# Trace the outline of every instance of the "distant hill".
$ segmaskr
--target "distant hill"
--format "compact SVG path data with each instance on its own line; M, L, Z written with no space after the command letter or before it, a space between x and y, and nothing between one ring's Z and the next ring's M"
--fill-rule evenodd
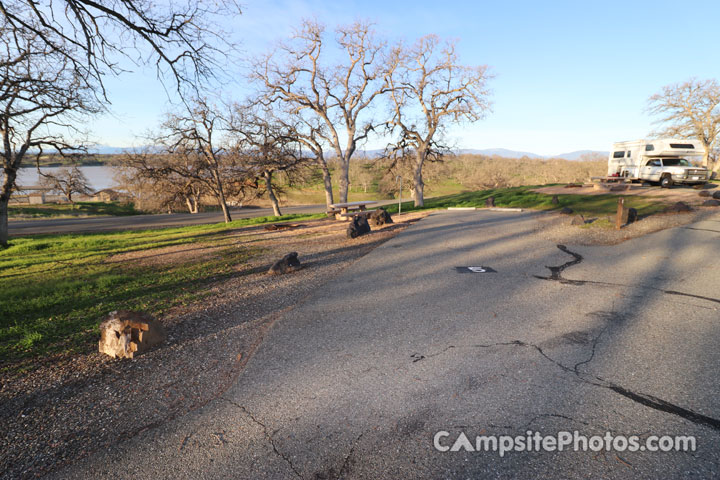
M525 157L533 159L547 159L556 158L568 160L580 160L584 157L595 156L605 158L608 156L608 151L581 150L553 155L542 155L529 152L512 150L503 148L492 148L488 149L458 149L455 153L462 154L481 155L490 156L497 156L509 158L520 158ZM373 150L357 150L357 157L376 158L382 156L385 151L381 149ZM332 156L331 152L328 156Z
M579 150L571 152L552 156L551 158L559 158L569 160L580 160L583 156L589 157L591 156L602 157L602 159L606 159L610 153L606 151L583 150Z
M135 149L131 147L115 147L103 145L96 145L96 146L89 148L89 152L94 154L109 155L122 154L131 152Z
M508 158L518 158L527 157L533 159L547 159L556 158L570 160L579 160L584 156L596 156L606 158L609 153L605 151L581 150L554 155L541 155L530 152L518 151L501 148L493 148L491 149L462 149L457 152L461 154L473 154L491 156L495 155Z
M489 149L462 149L458 150L458 153L463 154L473 154L491 156L495 155L508 158L520 158L524 156L530 158L539 159L546 158L543 156L529 152L517 151L501 148L493 148Z

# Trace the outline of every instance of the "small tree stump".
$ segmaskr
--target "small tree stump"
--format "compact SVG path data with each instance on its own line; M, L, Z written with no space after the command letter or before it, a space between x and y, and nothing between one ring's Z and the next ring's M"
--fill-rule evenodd
M101 337L99 343L99 351L115 358L134 358L134 354L139 354L164 341L167 335L162 324L146 313L121 310L112 312L107 317L100 325Z
M301 268L301 264L298 258L298 252L291 252L273 264L268 271L268 275L277 275L289 273L293 272Z

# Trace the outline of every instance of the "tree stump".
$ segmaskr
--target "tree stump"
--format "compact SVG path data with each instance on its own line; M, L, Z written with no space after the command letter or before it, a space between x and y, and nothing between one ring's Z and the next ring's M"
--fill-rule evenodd
M161 323L146 313L121 310L112 312L107 317L100 325L101 337L99 343L99 351L115 358L134 358L134 354L142 353L165 340L166 336L165 330Z
M301 264L298 258L298 252L291 252L279 260L274 263L270 268L268 272L269 275L277 275L289 273L293 272L300 269Z

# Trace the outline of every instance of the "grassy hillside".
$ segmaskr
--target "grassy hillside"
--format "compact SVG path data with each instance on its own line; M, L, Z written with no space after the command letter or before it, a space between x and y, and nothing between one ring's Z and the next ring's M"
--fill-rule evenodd
M558 210L564 207L569 207L577 213L588 216L611 215L617 211L617 201L620 195L582 195L570 194L558 196L559 204L555 205L551 202L553 196L531 191L538 186L526 186L522 187L501 188L472 192L468 192L426 199L424 209L459 207L485 207L485 200L494 195L496 206L503 207L525 208L541 210ZM625 206L637 209L639 215L649 215L663 210L668 205L655 198L639 196L625 196ZM412 202L403 202L403 211L416 210ZM386 207L390 213L397 212L397 204Z

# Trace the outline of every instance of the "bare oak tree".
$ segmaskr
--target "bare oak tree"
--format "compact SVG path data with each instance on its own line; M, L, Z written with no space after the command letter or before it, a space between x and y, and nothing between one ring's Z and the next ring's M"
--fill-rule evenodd
M198 155L192 155L165 153L154 153L150 151L143 151L125 155L121 163L119 178L124 188L138 198L139 203L145 204L149 202L153 204L152 208L170 212L179 204L184 204L191 214L198 213L201 199L208 190L205 186L205 178L208 177L204 164Z
M10 31L33 36L37 47L61 56L78 72L101 88L105 75L123 73L122 58L134 64L155 64L161 79L167 74L174 79L177 87L193 87L220 71L217 67L223 64L220 60L228 55L233 46L229 41L230 35L221 29L219 19L241 12L235 0L218 0L211 2L156 2L149 0L1 0L0 15L5 21L5 28Z
M324 130L315 130L314 134L335 153L340 166L339 193L341 203L347 201L349 188L349 163L359 144L368 138L375 126L367 114L375 99L388 90L388 73L393 67L384 54L385 45L375 39L373 30L369 24L360 22L338 28L336 32L336 44L347 60L337 65L328 65L325 50L329 48L324 27L314 22L306 21L290 41L271 54L256 63L252 77L264 86L269 101L282 101L299 113L312 113L323 124ZM326 189L330 186L326 180ZM326 196L331 197L331 190Z
M414 153L413 172L413 197L415 206L424 206L423 166L427 160L438 160L447 149L442 143L447 124L481 120L490 107L487 85L489 77L486 66L464 66L459 64L454 44L450 42L443 45L437 36L429 35L422 38L411 48L397 47L392 51L398 67L390 72L389 81L391 104L393 115L387 126L398 135L398 140L389 150L400 154L398 158L403 159L409 151Z
M280 121L269 108L235 105L228 130L233 143L233 149L238 158L242 159L239 163L249 170L255 172L263 178L266 193L271 202L275 216L282 216L277 195L278 189L273 183L273 176L279 172L283 172L287 179L292 179L292 174L309 163L311 159L303 154L302 148L303 144L295 136L296 129L285 122Z
M186 165L200 164L203 168L189 169L170 165L163 165L167 172L179 175L189 175L195 180L203 183L222 209L226 224L232 220L227 203L228 191L234 174L235 167L229 154L219 138L225 126L225 121L217 112L217 108L204 99L196 98L190 102L186 112L169 114L161 127L162 133L154 139L154 144L162 148L162 153L181 157L186 160Z
M38 161L46 151L51 150L63 154L80 149L78 139L80 133L76 126L81 123L83 115L96 113L101 109L93 94L92 86L81 73L74 69L65 56L40 43L34 33L12 32L6 20L0 17L0 135L2 143L0 154L3 171L0 195L0 245L6 246L8 239L8 203L14 190L18 169L31 157Z
M653 95L648 102L648 111L652 114L660 117L655 123L662 126L654 135L696 139L700 141L704 148L703 164L706 168L718 171L720 164L712 155L714 150L719 146L717 141L720 136L720 84L715 80L703 80L692 79L685 82L665 86L660 93Z
M7 206L14 187L17 170L28 153L42 154L43 150L52 149L62 153L78 146L77 138L69 139L67 133L75 130L73 116L97 113L107 100L104 88L104 76L120 74L126 64L155 64L160 79L168 75L175 81L177 91L196 91L201 80L215 77L220 58L232 50L226 35L212 19L237 8L233 0L163 4L146 0L0 0L0 133L2 137L3 177L0 195L0 245L7 245Z
M40 178L40 184L51 189L51 191L64 195L70 203L74 204L73 198L73 194L88 195L92 193L89 182L87 178L77 165L70 167L64 167L53 173L44 173L39 170Z
M289 130L302 149L306 149L310 151L314 158L314 163L320 168L322 175L326 201L326 206L333 204L334 200L331 171L325 153L325 149L327 134L327 129L324 122L316 116L312 115L307 115L302 112L286 110L280 115L275 118L285 129Z

